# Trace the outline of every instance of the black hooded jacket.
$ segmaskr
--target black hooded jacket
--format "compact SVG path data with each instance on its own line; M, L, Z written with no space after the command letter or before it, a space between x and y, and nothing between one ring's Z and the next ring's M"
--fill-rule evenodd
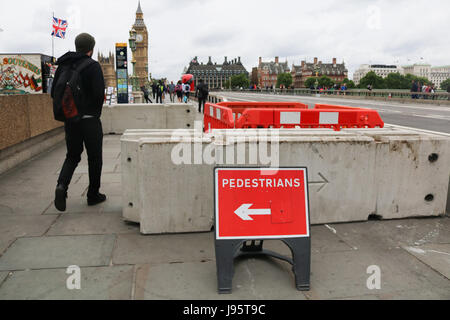
M84 106L85 114L100 118L104 101L105 87L103 72L99 63L95 61L81 72L82 91L85 95L86 106ZM57 60L56 64L59 66L69 64L79 65L83 59L92 59L84 53L68 52ZM59 75L59 69L57 69L53 83L57 83ZM52 86L51 96L54 97L54 86Z

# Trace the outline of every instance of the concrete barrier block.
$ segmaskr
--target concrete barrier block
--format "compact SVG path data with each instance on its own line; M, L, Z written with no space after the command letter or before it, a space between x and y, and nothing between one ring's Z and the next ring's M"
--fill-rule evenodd
M177 164L173 162L172 155L175 146L182 148L184 144L171 138L166 139L141 139L139 150L139 184L141 204L140 220L141 224L141 233L147 234L197 232L210 231L213 225L213 200L212 196L213 184L213 166L208 164L194 165ZM197 140L199 146L202 150L211 145L212 140L208 137ZM186 148L191 148L191 141L186 140Z
M446 211L446 205L448 193L448 183L450 172L450 139L440 136L435 136L423 134L417 135L403 136L384 136L377 142L376 167L375 171L377 187L377 214L385 219L391 219L411 217L444 215Z
M138 162L139 153L138 151L140 138L170 138L173 134L173 130L147 129L136 129L134 130L128 130L121 136L121 154L122 188L122 201L123 207L122 215L124 220L137 223L140 223L140 202L139 181ZM189 134L194 134L192 129L191 132L186 132Z
M333 223L355 221L365 221L376 210L375 167L375 147L374 140L369 137L350 135L344 133L337 136L330 136L326 132L324 135L308 136L299 135L295 136L281 136L279 143L279 167L308 167L310 214L310 220L312 224ZM246 145L244 148L237 143L233 143L233 151L236 155L239 148L249 155L251 141L242 143ZM267 165L259 157L257 163L250 163L247 155L245 161L248 166L262 166ZM223 150L225 159L230 146L228 143ZM271 149L270 143L267 148ZM235 161L239 162L236 156Z
M102 119L104 123L104 133L108 134L112 133L117 134L121 134L130 129L165 129L194 128L194 121L201 118L193 104L121 104L119 105L103 106Z
M170 129L179 129L177 128L193 129L195 121L203 121L201 114L197 113L197 108L192 104L171 104L165 106L166 114L166 124L165 128Z

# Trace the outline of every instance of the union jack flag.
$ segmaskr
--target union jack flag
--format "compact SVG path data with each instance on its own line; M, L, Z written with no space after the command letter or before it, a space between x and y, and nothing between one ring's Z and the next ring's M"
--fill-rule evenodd
M51 35L54 36L64 39L65 37L66 29L68 25L67 24L67 20L64 20L53 17L53 30Z

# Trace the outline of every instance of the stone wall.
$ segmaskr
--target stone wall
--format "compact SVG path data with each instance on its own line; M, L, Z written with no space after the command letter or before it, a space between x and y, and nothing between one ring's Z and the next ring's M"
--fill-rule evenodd
M2 150L32 138L48 132L56 128L64 126L62 122L54 121L53 114L52 100L49 94L39 94L37 95L22 95L0 96L0 127L0 150Z

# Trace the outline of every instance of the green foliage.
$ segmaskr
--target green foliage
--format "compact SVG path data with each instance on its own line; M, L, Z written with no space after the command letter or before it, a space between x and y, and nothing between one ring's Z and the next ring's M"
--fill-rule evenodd
M398 73L390 73L384 80L384 87L390 89L409 89L411 86L412 80L410 81L404 76Z
M307 88L311 88L312 85L314 87L315 86L316 78L312 77L308 78L305 82L305 87Z
M447 91L449 91L450 85L450 78L446 80L441 83L441 89Z
M373 90L374 89L384 89L385 87L384 79L376 74L375 72L371 71L366 74L367 75L360 80L359 88L367 89L368 85L372 85Z
M356 86L353 80L349 80L348 78L345 78L343 82L345 84L346 84L348 89L352 89L356 88Z
M249 88L250 82L248 78L244 73L237 75L231 77L231 87L234 88L239 88L241 87L245 89Z
M293 81L293 79L291 73L280 73L277 78L277 82L276 86L281 88L281 84L284 88L289 88L291 85Z
M330 88L330 87L334 86L334 81L330 78L326 76L323 76L318 79L319 86L324 87Z

